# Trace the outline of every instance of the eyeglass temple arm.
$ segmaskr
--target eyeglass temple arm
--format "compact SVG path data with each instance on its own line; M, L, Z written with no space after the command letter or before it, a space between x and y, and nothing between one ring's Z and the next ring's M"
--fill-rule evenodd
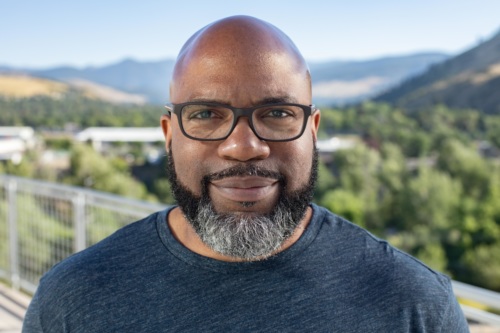
M167 105L164 106L164 107L166 110L169 116L171 116L173 112L173 111L172 107L171 107Z

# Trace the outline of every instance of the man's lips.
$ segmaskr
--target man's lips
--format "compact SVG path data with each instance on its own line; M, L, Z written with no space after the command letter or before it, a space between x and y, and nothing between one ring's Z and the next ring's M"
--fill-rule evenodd
M236 176L234 177L227 177L217 180L210 181L210 183L219 195L231 201L244 202L256 202L274 194L278 189L279 182L277 179L255 176L244 176L240 177Z

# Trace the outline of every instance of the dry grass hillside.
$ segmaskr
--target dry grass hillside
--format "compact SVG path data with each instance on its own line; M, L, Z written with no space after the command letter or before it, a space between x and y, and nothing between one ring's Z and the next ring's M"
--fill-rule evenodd
M41 95L46 96L50 96L55 98L59 97L69 89L68 85L60 82L22 75L0 75L0 95L8 97L19 98L27 98Z
M117 104L146 104L146 98L142 95L126 93L113 88L80 79L70 80L67 82L63 82L25 75L13 74L0 74L0 96L15 98L27 98L37 96L48 96L54 98L60 98L71 91L90 99L95 99Z

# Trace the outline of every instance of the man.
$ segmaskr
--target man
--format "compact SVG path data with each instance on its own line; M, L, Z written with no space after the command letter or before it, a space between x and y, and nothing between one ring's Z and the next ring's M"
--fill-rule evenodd
M451 289L449 279L348 222L318 206L310 204L317 170L316 135L321 114L311 104L311 82L306 63L290 39L274 26L251 17L237 16L218 21L200 30L186 42L177 59L170 88L172 108L161 120L169 156L169 175L178 206L157 213L122 229L98 244L57 264L42 280L27 314L24 332L414 332L468 332L467 325Z

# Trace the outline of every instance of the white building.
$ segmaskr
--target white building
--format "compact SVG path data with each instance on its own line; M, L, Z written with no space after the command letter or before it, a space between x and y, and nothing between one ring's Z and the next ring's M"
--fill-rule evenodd
M160 127L149 127L145 128L131 127L90 127L78 133L75 138L77 141L84 142L91 142L94 148L99 151L102 149L102 144L112 142L160 142L164 141L164 136Z
M332 138L325 140L318 140L316 144L318 150L322 153L328 153L343 149L348 149L353 148L356 144L356 140L351 138L346 138L332 137Z
M0 127L0 160L10 160L16 164L20 163L24 154L26 150L34 148L35 144L35 137L33 128L29 127L16 127Z

